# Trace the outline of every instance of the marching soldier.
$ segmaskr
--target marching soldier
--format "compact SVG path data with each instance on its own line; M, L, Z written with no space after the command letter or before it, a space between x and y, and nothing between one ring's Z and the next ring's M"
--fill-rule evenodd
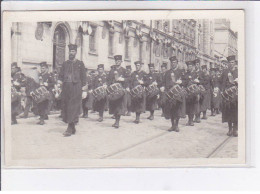
M227 135L237 137L238 135L238 102L237 100L234 102L229 102L225 101L223 102L222 117L222 122L228 122L229 131L228 131ZM228 63L228 69L227 69L223 72L222 81L222 90L223 92L233 86L236 86L238 83L238 72L237 63L236 59L234 55L227 57Z
M101 86L103 86L106 90L107 84L107 75L104 71L104 64L99 64L97 69L98 71L98 73L94 79L93 84L93 89L95 89ZM99 117L98 121L101 122L103 121L103 115L104 113L107 100L106 96L105 98L99 99L101 100L94 99L93 108L93 110L98 112L99 113Z
M198 101L196 101L194 105L195 107L195 120L193 120L197 123L200 123L201 122L200 119L201 107L202 97L201 95L198 95ZM196 75L196 77L199 81L200 77L202 77L202 72L200 64L200 59L195 59L194 62L194 68L195 68L194 72ZM201 84L198 81L197 85Z
M166 101L166 97L165 92L160 91L160 96L158 101L158 105L159 105L161 109L162 107L162 115L160 116L164 117L164 104ZM161 80L165 80L164 79L167 69L167 63L163 63L161 66L161 72L160 77L161 75Z
M48 108L46 111L46 106L45 108L43 104L42 107L39 108L42 110L38 110L40 115L41 113L43 121L40 121L39 124L44 124L44 120L48 120L48 115L49 113L54 100L54 97L52 91L54 87L55 83L55 81L53 76L50 72L49 74L48 66L46 62L42 62L40 63L41 71L39 75L40 85L44 86L50 93L50 99L48 104Z
M174 131L179 132L179 128L178 126L179 120L183 115L184 98L182 95L183 102L177 101L175 103L171 101L168 99L166 99L166 103L164 105L164 114L166 119L171 119L171 123L172 125L170 129L167 131ZM174 57L170 57L171 69L167 71L166 72L164 78L162 82L162 86L160 89L163 93L164 91L168 92L173 86L182 84L182 69L181 71L178 67L178 61L175 55Z
M83 116L81 117L86 118L88 118L88 114L89 110L91 110L93 107L93 94L92 96L93 80L94 78L92 74L94 73L88 74L88 70L89 69L85 68L86 74L87 91L87 93L83 93L82 100L82 104Z
M62 66L60 71L59 78L59 83L62 84L62 92L61 96L62 104L62 118L65 123L68 123L68 129L64 132L63 136L70 136L76 132L75 125L78 122L81 109L82 91L86 93L86 79L85 66L83 62L76 59L77 49L77 45L73 44L68 45L69 49L69 60L65 61Z
M199 100L198 95L191 95L193 96L188 96L186 100L186 113L188 116L188 123L185 125L190 126L194 126L194 121L193 123L194 116L197 112ZM187 66L187 71L184 77L183 81L184 83L182 84L186 87L188 87L194 84L198 84L199 83L198 76L194 69L194 61L188 61L186 62Z
M204 87L205 91L204 93L200 95L200 109L199 118L202 111L203 115L202 119L207 119L206 113L208 108L209 110L210 108L211 92L210 81L210 77L209 73L207 69L207 65L201 65L202 71L199 78L200 84Z
M131 75L130 82L130 89L136 88L137 86L141 86L143 90L142 94L139 97L135 98L132 97L131 102L131 111L136 113L136 118L134 122L135 123L137 124L140 123L140 117L141 113L145 111L145 98L144 85L144 81L146 74L142 69L142 64L140 61L136 61L135 63L136 69Z
M221 81L220 77L218 77L216 73L217 69L218 68L211 68L211 116L215 116L220 107L220 99L221 101L220 93Z
M114 55L115 63L116 63L115 67L110 70L108 78L108 85L111 85L115 83L120 83L125 89L127 86L126 73L126 69L121 66L122 62L122 55L116 55L115 57ZM116 100L110 100L109 103L109 114L110 114L114 115L115 119L115 123L112 126L116 128L119 128L120 117L125 113L125 108L124 101L125 95Z
M127 111L126 116L131 116L131 96L129 92L126 92L126 99L125 97L126 101L126 109ZM129 66L126 66L126 78L129 80L131 76L132 70L131 65L127 65Z
M12 94L11 111L11 119L12 123L10 124L17 124L17 121L16 116L20 114L22 112L21 101L21 91L20 93L21 85L20 80L24 78L24 74L23 74L19 71L19 67L18 67L16 62L13 62L11 65L11 69L12 87L14 91L14 93L12 90Z
M160 86L161 82L160 76L159 74L155 72L154 65L155 64L148 64L149 68L149 73L146 75L145 84L147 87L151 85L154 85L152 86L156 87ZM157 101L158 95L155 95L151 97L147 95L146 98L146 110L149 111L150 111L150 116L146 119L153 120L154 120L154 112L157 107Z

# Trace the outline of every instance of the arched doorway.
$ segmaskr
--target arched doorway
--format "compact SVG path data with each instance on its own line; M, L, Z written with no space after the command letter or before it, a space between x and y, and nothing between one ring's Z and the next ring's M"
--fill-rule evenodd
M67 45L69 41L67 35L67 33L65 25L61 24L59 24L55 29L54 33L53 42L53 70L55 70L59 71L59 70L61 66L65 60L66 52L66 45Z

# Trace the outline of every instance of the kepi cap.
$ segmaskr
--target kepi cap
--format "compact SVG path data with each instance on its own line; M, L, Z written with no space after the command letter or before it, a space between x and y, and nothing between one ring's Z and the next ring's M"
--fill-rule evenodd
M77 45L75 44L70 44L68 45L69 49L69 50L73 50L77 51Z

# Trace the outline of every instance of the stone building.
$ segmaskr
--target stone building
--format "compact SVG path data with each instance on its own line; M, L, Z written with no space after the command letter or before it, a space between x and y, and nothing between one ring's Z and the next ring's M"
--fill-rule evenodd
M154 21L135 20L121 21L123 20L103 21L88 21L66 22L65 21L53 22L23 23L13 23L11 34L12 36L12 62L16 61L25 73L30 71L32 67L39 67L39 62L46 61L51 70L57 69L58 71L62 63L68 59L68 43L76 43L78 46L77 58L83 61L85 65L88 69L96 69L98 64L104 64L107 72L114 63L113 56L118 54L123 55L123 66L129 65L133 65L136 60L141 60L144 64L144 70L148 69L147 63L154 63L157 70L160 71L161 64L165 62L169 64L169 57L173 55L177 56L180 62L182 68L186 68L185 61L200 58L203 64L210 65L214 60L214 30L214 22L207 20L180 19L182 20L152 20Z
M215 49L215 58L218 59L224 58L230 55L237 55L237 33L232 30L231 28L230 21L226 19L216 19L215 22L215 41L214 45Z
M197 31L196 38L197 58L201 59L201 64L206 65L207 65L209 69L215 63L214 52L214 21L206 19L202 20L197 20L196 31Z

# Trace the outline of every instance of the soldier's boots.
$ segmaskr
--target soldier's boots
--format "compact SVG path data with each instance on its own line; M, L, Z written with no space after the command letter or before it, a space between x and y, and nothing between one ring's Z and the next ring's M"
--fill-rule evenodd
M13 121L12 120L11 125L17 124L17 121Z
M67 130L63 133L64 137L66 137L71 136L73 132L73 128L72 124L68 124ZM75 134L75 133L74 132L74 134Z
M227 134L227 136L232 136L233 132L232 128L230 129L229 130Z
M116 128L120 128L119 127L120 116L116 116L116 120L114 124L112 126Z
M237 124L234 124L233 131L233 136L236 137L238 136L238 129Z
M103 117L99 117L98 120L98 122L102 122L103 121Z
M211 110L211 116L215 116L216 115L215 111L216 111L213 107Z
M140 113L136 113L136 118L134 122L134 123L139 124L140 122Z
M203 112L203 116L202 119L207 120L206 112Z
M238 131L237 130L233 130L233 135L234 137L238 137Z
M75 124L72 125L72 130L71 134L74 135L76 133Z
M177 130L176 129L176 124L175 126L174 118L171 118L171 123L172 125L170 129L167 130L170 132Z
M200 120L200 116L198 115L196 115L194 122L198 123L202 122Z
M103 113L101 112L100 111L99 116L98 122L102 122L103 120Z
M16 116L12 116L12 120L11 125L17 124L18 122L17 121Z
M131 112L128 111L126 115L127 116L131 116Z
M24 115L20 117L23 118L25 119L28 118L28 115Z
M41 118L39 122L37 122L37 124L42 125L46 124L45 123L44 119Z

